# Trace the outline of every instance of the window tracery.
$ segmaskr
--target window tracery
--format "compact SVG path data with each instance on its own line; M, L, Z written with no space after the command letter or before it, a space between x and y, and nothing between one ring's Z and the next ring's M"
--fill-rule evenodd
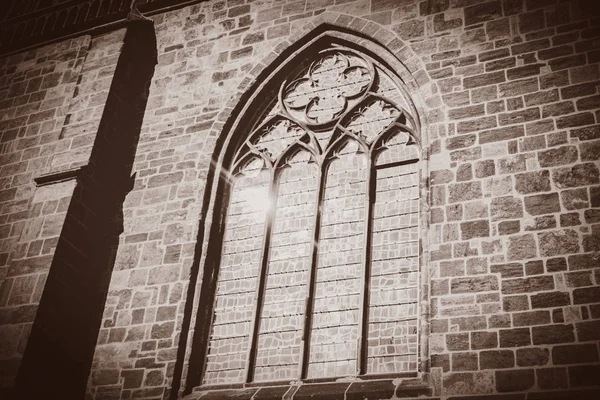
M391 72L368 57L348 48L336 46L319 52L312 63L295 79L281 84L275 106L250 133L235 154L229 174L229 194L219 272L203 384L231 384L408 372L417 370L418 352L419 178L418 124L410 101Z

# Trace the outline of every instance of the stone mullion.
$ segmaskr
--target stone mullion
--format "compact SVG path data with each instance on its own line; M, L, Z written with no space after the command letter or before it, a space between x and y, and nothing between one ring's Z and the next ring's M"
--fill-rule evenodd
M325 182L327 173L328 163L323 163L320 169L318 196L315 207L315 220L313 242L313 247L311 253L311 265L308 280L308 289L306 301L305 321L302 342L303 340L303 344L300 371L300 379L306 379L308 375L308 371L310 355L310 344L314 304L314 300L316 287L316 277L318 262L318 256L320 233L322 212L325 189Z
M270 205L266 212L265 229L263 236L263 243L260 268L258 278L259 280L256 293L256 306L253 318L253 328L251 332L250 345L247 365L246 378L246 382L252 382L254 379L256 360L256 356L258 348L258 341L262 311L264 300L266 284L268 273L270 246L273 225L275 217L275 212L277 205L277 197L279 186L278 180L279 176L277 169L271 167L270 171L271 175L271 182L269 190L270 201Z
M361 318L359 321L359 336L357 344L357 375L365 375L367 370L368 348L368 336L369 314L371 266L371 257L374 203L376 195L376 169L374 165L374 159L376 155L369 151L368 158L368 173L366 185L366 189L367 199L365 207L365 211L364 252L363 256L364 262L362 290L361 296L362 302L359 314Z

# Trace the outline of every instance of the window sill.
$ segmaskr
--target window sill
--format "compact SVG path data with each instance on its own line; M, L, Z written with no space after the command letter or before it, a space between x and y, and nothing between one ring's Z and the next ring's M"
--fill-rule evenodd
M432 395L432 389L423 378L393 378L327 382L316 382L312 383L304 382L278 385L234 388L223 388L219 389L199 387L195 389L193 393L183 398L187 400L215 400L220 399L251 400L279 400L284 398L288 400L306 400L310 399L329 400L360 400L416 397L428 397Z

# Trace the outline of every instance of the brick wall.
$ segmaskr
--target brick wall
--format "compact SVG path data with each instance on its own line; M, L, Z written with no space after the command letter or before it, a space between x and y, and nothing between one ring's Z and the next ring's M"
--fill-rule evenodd
M461 0L253 1L208 1L153 17L159 52L134 164L135 184L123 203L123 225L88 386L90 399L165 398L184 388L195 363L191 346L201 292L203 268L211 253L208 247L214 202L218 199L211 158L224 142L242 95L259 75L293 43L323 23L362 34L383 44L407 67L400 71L421 116L426 175L429 182L428 221L422 221L423 259L422 288L431 298L421 305L431 324L422 345L429 348L429 372L423 379L436 397L513 393L515 398L535 398L535 393L570 391L577 398L594 398L582 390L598 388L600 325L600 171L599 18L596 4L584 1L518 0ZM88 105L71 104L78 123L102 114L103 97L90 94ZM377 397L409 396L411 382L393 381ZM70 165L72 160L84 162L72 145L52 165ZM78 139L91 147L97 127L76 129ZM348 381L318 389L354 393L359 385ZM97 74L111 81L113 62L102 57ZM266 389L246 389L242 395L269 394ZM25 278L22 287L34 285L32 277ZM15 113L13 103L1 107ZM19 233L8 236L14 246ZM94 91L94 77L85 92ZM14 354L14 340L5 354ZM203 397L223 398L222 392ZM14 322L4 329L20 329ZM9 294L0 297L6 304Z
M92 148L93 133L97 128L114 70L115 52L117 58L123 31L92 39L86 36L1 59L3 68L2 85L2 166L0 172L5 190L2 205L2 258L0 296L0 326L2 349L2 387L11 387L23 356L44 288L75 185L73 180L62 182L64 177L71 178L73 169L86 163ZM38 178L41 186L37 188L33 180ZM52 174L59 174L56 182Z
M89 45L89 37L82 37L2 59L2 73L0 95L2 101L0 121L1 161L0 174L2 182L0 215L2 220L0 240L1 253L0 282L0 322L2 377L3 384L11 384L24 349L44 285L47 271L61 228L72 185L64 184L54 188L42 188L36 191L33 179L45 172L57 147L57 142Z

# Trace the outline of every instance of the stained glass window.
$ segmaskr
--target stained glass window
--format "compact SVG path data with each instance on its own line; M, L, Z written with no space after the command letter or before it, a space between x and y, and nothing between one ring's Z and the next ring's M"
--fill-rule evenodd
M295 80L283 83L268 110L237 151L229 172L229 193L212 321L202 382L209 385L403 373L416 371L418 358L419 176L418 125L410 102L394 74L368 57L348 48L336 46L315 54L312 64L297 72Z

